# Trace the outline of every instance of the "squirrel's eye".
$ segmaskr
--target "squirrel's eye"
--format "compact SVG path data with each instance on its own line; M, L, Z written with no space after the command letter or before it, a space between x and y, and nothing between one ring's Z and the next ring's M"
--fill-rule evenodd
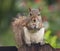
M32 16L31 12L30 15L31 16Z
M37 15L40 16L40 14Z

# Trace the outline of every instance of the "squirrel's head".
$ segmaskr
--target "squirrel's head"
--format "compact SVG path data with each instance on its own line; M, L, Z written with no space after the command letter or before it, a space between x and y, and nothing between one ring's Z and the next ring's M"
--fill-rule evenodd
M40 17L41 15L41 14L40 11L41 13L40 8L38 9L33 9L29 8L29 16L32 17Z
M27 25L28 29L31 30L40 30L40 29L42 26L42 21L40 13L40 10L38 9L29 9L29 15L31 19L29 21Z

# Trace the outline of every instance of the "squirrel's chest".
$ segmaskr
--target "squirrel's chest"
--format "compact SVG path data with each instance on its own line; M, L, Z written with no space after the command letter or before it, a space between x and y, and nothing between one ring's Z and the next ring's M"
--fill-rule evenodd
M24 33L25 39L30 40L33 42L35 41L36 42L38 40L42 39L44 35L44 28L42 28L38 31L34 33L29 32L29 31L25 26L24 29Z

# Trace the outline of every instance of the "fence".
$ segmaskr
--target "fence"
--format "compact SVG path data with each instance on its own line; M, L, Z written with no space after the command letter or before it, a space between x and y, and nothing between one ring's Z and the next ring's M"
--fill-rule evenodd
M30 46L25 46L21 48L18 49L18 51L56 51L56 49L55 49L51 46L49 44L41 45L37 44L39 45L35 44Z
M23 47L18 49L14 46L8 46L0 47L0 51L60 51L60 49L55 49L51 46L48 44L46 44L42 46L37 45L33 45L28 47L29 46L25 46Z

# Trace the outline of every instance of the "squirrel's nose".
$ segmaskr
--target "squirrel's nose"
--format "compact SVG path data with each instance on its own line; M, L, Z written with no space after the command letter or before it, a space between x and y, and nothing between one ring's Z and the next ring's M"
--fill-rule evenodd
M36 22L36 20L32 20L35 22Z

